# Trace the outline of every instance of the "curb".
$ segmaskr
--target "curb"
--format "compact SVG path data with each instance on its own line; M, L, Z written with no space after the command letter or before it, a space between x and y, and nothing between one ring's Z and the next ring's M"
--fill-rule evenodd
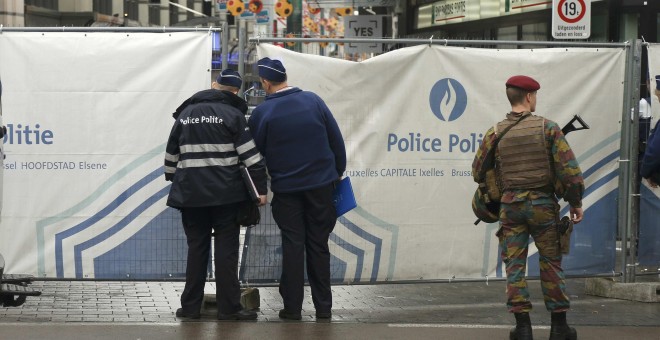
M642 302L656 303L660 302L660 283L655 283L651 282L647 283L622 283L613 281L611 278L587 278L585 284L585 293L591 295L611 298L628 300Z

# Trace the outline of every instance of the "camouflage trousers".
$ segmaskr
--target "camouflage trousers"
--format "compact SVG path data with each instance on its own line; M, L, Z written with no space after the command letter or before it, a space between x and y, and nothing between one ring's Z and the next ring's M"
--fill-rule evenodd
M558 312L567 311L570 307L569 299L565 291L565 277L561 264L562 256L559 248L557 230L555 225L559 211L559 205L552 199L543 199L501 204L500 215L500 229L497 234L499 238L502 259L506 267L507 281L507 304L509 311L513 313L528 312L532 309L527 284L525 277L528 252L529 237L532 236L538 250L541 283L546 309L551 312Z

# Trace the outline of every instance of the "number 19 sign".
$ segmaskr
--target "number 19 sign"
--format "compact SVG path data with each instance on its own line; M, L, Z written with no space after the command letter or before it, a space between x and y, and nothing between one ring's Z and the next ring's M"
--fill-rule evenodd
M591 31L591 0L553 0L553 4L552 9L553 13L552 18L552 36L556 39L589 39Z

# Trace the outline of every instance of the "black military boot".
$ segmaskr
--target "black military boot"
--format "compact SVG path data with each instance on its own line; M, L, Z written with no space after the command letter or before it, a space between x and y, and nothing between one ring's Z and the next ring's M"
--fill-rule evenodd
M566 319L566 312L560 312L558 313L551 313L551 321L550 340L577 340L577 333L575 329L568 326Z
M526 313L514 313L516 320L516 327L512 328L510 332L510 340L533 340L532 330L530 318L529 313L525 312Z

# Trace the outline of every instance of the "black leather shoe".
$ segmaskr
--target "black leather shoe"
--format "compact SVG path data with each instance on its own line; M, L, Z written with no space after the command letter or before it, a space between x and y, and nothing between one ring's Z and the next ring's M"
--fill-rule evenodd
M176 317L181 318L196 319L200 319L200 313L188 313L184 312L182 308L178 308L175 313Z
M330 319L332 316L332 312L330 311L326 312L316 311L316 318L319 319Z
M226 314L218 313L217 315L217 319L220 320L256 320L258 316L256 312L249 310L247 310L243 309L233 314Z
M279 313L279 317L280 319L293 320L301 320L302 318L301 314L300 313L296 313L290 312L285 309L281 309Z

